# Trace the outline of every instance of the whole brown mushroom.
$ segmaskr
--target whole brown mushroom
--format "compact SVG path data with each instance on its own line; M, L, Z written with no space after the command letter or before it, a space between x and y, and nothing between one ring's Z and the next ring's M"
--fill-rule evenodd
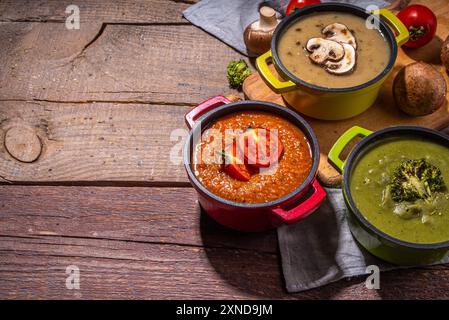
M441 60L446 69L449 71L449 35L443 43L441 51Z
M433 113L444 104L446 95L446 83L443 76L432 66L423 62L416 62L402 68L396 76L393 85L393 96L398 107L404 112L413 116L421 116Z
M260 15L260 19L256 21L247 26L244 32L244 40L245 44L248 49L249 53L253 55L259 55L266 52L270 49L272 36L276 27L280 21L276 16L276 11L270 7L262 6L259 11Z

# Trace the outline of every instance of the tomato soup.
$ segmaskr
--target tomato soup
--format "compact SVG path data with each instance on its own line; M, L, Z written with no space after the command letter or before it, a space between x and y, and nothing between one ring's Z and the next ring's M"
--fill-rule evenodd
M302 184L310 173L313 161L309 141L301 130L289 121L270 113L254 111L246 111L229 114L213 122L202 132L201 139L196 145L193 154L193 171L198 180L210 191L216 195L225 199L241 203L262 203L275 200L292 192ZM222 157L221 150L228 150L233 143L240 140L249 132L263 131L272 132L271 136L279 140L278 148L271 155L271 159L275 154L276 162L268 168L263 168L263 162L258 160L256 165L246 165L245 159L240 166L246 171L242 173L226 170L227 166L223 162L217 161L205 161L205 155L219 161Z

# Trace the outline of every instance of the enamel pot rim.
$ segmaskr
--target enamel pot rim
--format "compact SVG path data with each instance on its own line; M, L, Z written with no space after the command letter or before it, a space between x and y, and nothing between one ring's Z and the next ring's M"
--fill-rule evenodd
M277 52L277 45L285 30L289 28L292 23L302 19L306 16L318 12L343 12L350 13L365 18L371 15L363 9L353 5L341 3L321 3L319 4L309 5L297 10L283 19L276 28L273 34L271 45L272 55L276 69L284 76L296 84L318 91L331 92L353 92L370 86L380 81L391 71L397 58L398 46L396 42L395 36L385 22L373 15L372 18L379 23L380 30L389 44L390 48L390 57L387 65L382 72L372 79L362 84L353 87L337 88L330 88L314 85L302 80L289 71L282 63Z
M319 146L318 141L313 130L303 117L295 112L285 107L269 102L253 100L244 100L223 105L203 114L196 122L190 131L185 143L183 153L183 161L189 178L196 188L209 197L221 203L235 207L252 209L257 208L271 208L279 206L286 201L310 187L316 178L320 156ZM197 178L193 172L191 166L191 153L194 133L201 129L202 131L208 127L210 122L229 114L248 110L260 111L274 114L283 118L289 121L295 125L302 131L309 141L313 163L310 171L303 183L291 192L284 196L270 202L258 203L243 203L231 201L218 196L207 189Z
M415 243L402 240L393 237L380 230L368 221L361 213L356 206L351 194L349 183L352 175L353 167L357 162L359 155L376 142L391 137L404 136L419 136L444 144L449 148L449 137L439 132L434 130L416 126L395 126L377 131L364 138L354 147L346 161L343 173L343 186L344 196L349 207L348 209L352 211L359 221L372 232L381 237L395 244L405 247L416 249L430 250L437 249L449 248L449 240L443 242L433 243Z

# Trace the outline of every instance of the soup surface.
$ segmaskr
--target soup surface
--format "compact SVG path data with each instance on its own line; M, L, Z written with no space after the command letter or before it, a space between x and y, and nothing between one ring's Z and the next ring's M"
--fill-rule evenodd
M200 182L211 192L223 198L240 203L262 203L275 200L291 192L302 184L307 177L312 167L312 159L310 146L308 140L300 129L285 119L269 113L255 111L234 113L221 118L212 123L202 134L201 140L196 144L193 154L193 171ZM283 153L276 165L260 170L252 169L252 174L248 181L241 181L234 178L225 172L220 151L237 139L238 132L244 132L248 128L262 128L275 132L283 146ZM208 157L212 158L216 161L205 161Z
M318 86L330 88L342 88L360 85L374 78L386 68L390 57L390 49L389 45L381 33L378 29L368 29L363 18L348 13L336 12L322 12L320 13L312 14L294 23L284 32L279 41L277 50L280 60L287 69L300 79L304 81ZM309 58L310 52L305 47L310 38L327 38L321 31L327 26L334 23L339 23L345 25L353 35L356 41L356 47L355 51L356 59L355 66L352 72L339 75L330 73L322 66L312 62Z
M434 142L412 137L404 137L383 142L374 147L362 156L353 170L350 186L350 191L356 205L365 218L381 231L400 240L416 243L435 243L449 240L449 195L447 188L449 181L449 148ZM395 169L406 159L420 159L425 158L428 163L439 168L445 184L445 188L439 192L435 192L430 199L402 202L394 201L387 189Z

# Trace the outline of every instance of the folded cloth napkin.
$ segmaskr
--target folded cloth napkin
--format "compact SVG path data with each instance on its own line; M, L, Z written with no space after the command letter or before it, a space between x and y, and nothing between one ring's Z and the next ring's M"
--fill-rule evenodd
M260 5L264 4L273 8L283 16L285 13L285 9L290 0L272 0L268 1L252 0L203 0L196 4L191 6L183 12L183 16L193 24L203 29L243 54L249 56L243 39L243 34L245 29L249 24L258 19L259 15L258 11ZM338 1L322 0L322 2L341 2L350 3L365 8L371 4L383 7L391 3L390 1L378 0L373 1L365 0L352 0Z
M376 265L382 270L391 270L399 267L382 262L358 246L351 234L346 219L346 209L341 189L326 188L328 196L324 205L304 221L296 225L279 227L278 232L279 245L282 258L282 264L287 290L293 293L325 285L343 278L367 274L366 267L370 265ZM190 21L218 38L242 53L247 54L243 39L243 32L246 26L258 18L258 7L263 1L283 14L288 0L268 1L233 0L204 0L186 9L183 14ZM381 7L388 5L389 1L375 0L377 1L348 0L339 2L353 3L363 8L372 3ZM438 263L449 263L449 257L447 257ZM321 2L330 2L325 0Z
M282 266L288 292L294 293L321 286L344 278L371 273L366 270L368 265L376 265L382 271L402 268L401 267L383 262L360 247L352 237L346 217L347 210L343 197L341 189L337 188L326 188L327 198L324 204L308 218L296 225L282 226L278 228L279 245L282 258ZM436 264L449 263L449 256L446 257Z

